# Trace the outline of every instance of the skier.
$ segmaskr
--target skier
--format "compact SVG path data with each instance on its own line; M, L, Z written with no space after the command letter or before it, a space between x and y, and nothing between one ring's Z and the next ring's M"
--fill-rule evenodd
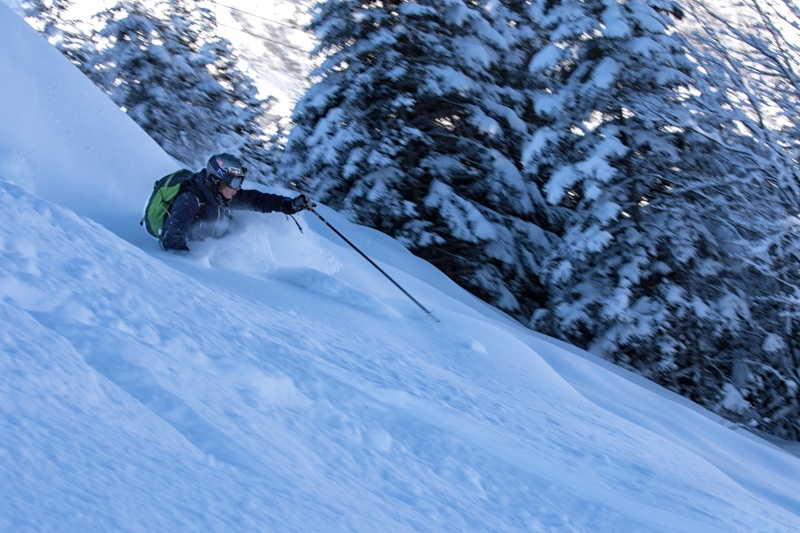
M194 174L187 180L186 188L176 197L169 210L159 242L163 250L182 252L190 252L187 241L221 237L229 231L232 218L229 210L248 210L266 213L279 211L288 215L294 214L305 209L311 209L314 205L306 194L301 194L294 198L252 190L241 190L242 185L247 173L247 169L239 158L227 153L211 156L205 168Z

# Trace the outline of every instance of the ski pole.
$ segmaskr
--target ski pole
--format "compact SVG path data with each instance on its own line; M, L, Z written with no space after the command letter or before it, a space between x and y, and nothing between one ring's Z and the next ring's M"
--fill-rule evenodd
M388 279L409 298L426 313L426 318L430 315L438 324L439 320L433 315L433 311L430 311L418 301L372 260L334 227L317 212L312 207L306 208L313 213L336 234L355 250Z

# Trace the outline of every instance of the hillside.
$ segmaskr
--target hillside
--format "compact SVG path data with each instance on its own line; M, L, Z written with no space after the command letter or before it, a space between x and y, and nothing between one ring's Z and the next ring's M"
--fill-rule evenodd
M800 530L800 459L725 423L702 409L573 348L530 332L475 299L387 236L351 224L323 205L318 211L425 305L434 309L440 323L425 319L419 308L311 214L299 216L304 233L282 215L241 214L235 232L224 240L198 243L188 258L164 254L137 223L153 180L174 168L169 157L54 49L4 4L0 6L0 220L0 529L4 531L364 531L563 531L790 532Z

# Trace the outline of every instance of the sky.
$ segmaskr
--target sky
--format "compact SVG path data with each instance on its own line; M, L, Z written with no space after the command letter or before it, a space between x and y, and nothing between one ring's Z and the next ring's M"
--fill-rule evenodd
M176 164L97 88L4 4L0 7L0 244L0 531L71 531L502 532L800 532L800 458L734 426L682 398L566 344L534 333L471 296L387 236L352 224L322 204L316 210L439 318L432 320L311 212L298 216L303 232L282 214L237 213L235 231L224 239L193 243L191 256L163 253L137 222L155 179L176 169Z

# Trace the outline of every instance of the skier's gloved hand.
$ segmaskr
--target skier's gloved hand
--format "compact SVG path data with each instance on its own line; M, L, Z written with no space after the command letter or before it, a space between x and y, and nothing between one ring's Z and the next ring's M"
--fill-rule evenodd
M308 209L315 207L315 205L309 196L305 194L300 194L292 200L292 205L296 212L303 210Z
M170 252L176 253L180 255L184 255L190 253L190 249L188 247L185 241L175 240L161 239L159 242L161 249L165 251Z
M310 209L316 206L311 200L310 197L305 194L301 194L293 199L291 198L285 198L281 206L282 212L286 214L294 214L305 209Z

